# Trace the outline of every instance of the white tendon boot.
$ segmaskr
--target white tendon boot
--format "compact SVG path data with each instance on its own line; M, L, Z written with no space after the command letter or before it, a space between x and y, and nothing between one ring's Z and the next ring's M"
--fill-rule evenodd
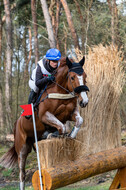
M74 139L75 138L77 134L80 129L80 127L78 127L74 126L69 136L70 137Z

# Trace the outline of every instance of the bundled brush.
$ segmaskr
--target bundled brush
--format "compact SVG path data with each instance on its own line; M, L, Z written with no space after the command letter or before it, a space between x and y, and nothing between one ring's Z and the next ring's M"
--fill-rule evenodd
M88 95L89 99L89 103L87 108L80 110L85 122L81 131L78 136L78 140L80 140L83 144L82 151L79 150L77 156L80 156L80 152L83 153L90 153L108 149L116 147L121 145L121 129L120 118L119 103L119 99L122 89L124 82L124 73L122 70L121 63L122 59L122 55L121 51L118 51L118 48L111 45L105 47L102 45L94 46L91 50L90 48L88 54L86 57L86 62L84 68L87 74L87 85L89 86L90 92ZM76 50L76 54L79 60L82 56L82 53L78 50ZM76 142L75 146L77 146L77 151L79 147Z
M73 140L65 138L63 139L53 139L45 143L44 141L40 141L39 146L41 156L40 156L43 169L44 167L48 168L64 162L68 163L69 161L73 161L79 158L84 155L89 155L89 154L117 147L121 145L121 127L120 118L119 103L119 99L124 82L124 74L121 67L122 56L120 51L116 47L99 45L89 49L88 55L86 57L86 62L84 66L84 69L87 74L87 85L91 91L88 94L89 102L87 107L83 109L80 109L81 115L84 119L84 123L81 129L77 135L76 139ZM76 49L76 53L78 60L73 59L78 62L83 57L82 52Z

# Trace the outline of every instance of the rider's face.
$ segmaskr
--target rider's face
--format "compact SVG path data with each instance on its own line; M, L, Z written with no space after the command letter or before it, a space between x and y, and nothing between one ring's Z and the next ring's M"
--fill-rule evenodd
M54 68L57 68L58 64L58 61L52 60L50 60L50 66Z

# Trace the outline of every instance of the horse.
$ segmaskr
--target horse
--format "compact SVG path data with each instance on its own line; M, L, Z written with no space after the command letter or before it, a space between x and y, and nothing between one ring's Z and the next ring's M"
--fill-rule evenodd
M73 129L68 136L71 138L75 138L83 122L83 118L80 115L77 106L77 101L82 109L88 104L88 98L87 94L88 88L85 84L86 84L86 74L83 69L83 66L85 61L85 57L78 63L74 62L68 58L62 58L60 62L60 66L58 68L55 73L55 81L46 88L41 97L39 103L38 108L35 112L36 129L38 140L46 130L46 126L50 126L50 128L54 128L60 133L58 135L65 134L66 130L66 125L67 121L74 121L75 125ZM14 167L18 161L19 172L20 184L20 190L24 190L25 186L25 165L28 154L30 153L33 147L35 141L34 139L34 135L33 122L31 117L28 121L24 116L20 116L15 124L14 131L14 144L12 148L8 152L4 154L0 161L0 165L10 168ZM56 95L58 92L58 95L64 95L65 99L60 98L56 98L50 99L49 96L52 92Z

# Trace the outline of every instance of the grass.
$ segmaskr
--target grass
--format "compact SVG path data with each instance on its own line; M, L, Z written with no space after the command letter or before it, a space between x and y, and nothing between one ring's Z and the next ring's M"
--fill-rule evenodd
M0 188L0 190L19 190L19 187L13 187L7 186L3 188ZM26 187L25 190L34 190L31 186L30 187Z
M2 172L3 177L9 177L11 175L13 170L11 169L6 169L3 171Z
M99 185L87 187L66 187L58 189L59 190L71 190L69 189L73 190L71 189L76 190L108 190L110 185L109 183L105 183L107 184L104 184L100 185L102 184ZM0 188L0 190L9 190L7 189L12 190L19 190L19 187L15 187L7 186L3 188ZM33 187L29 186L29 187L24 188L27 190L34 190Z
M19 173L18 168L12 169L7 169L0 167L0 185L1 183L2 182L4 187L0 187L0 190L19 190L19 176L18 178ZM111 174L110 177L111 179L110 179L103 183L99 184L98 185L99 179L99 177L95 178L92 178L89 182L85 184L85 181L79 182L68 186L63 188L58 189L61 190L96 190L108 190L111 182L110 181L112 178ZM33 151L28 157L26 168L26 186L25 190L34 190L31 184L31 182L32 174L34 173L33 168L34 170L37 166L36 155ZM3 145L1 150L0 148L0 151L1 155L5 153L4 152L8 149L6 149L6 145ZM103 179L106 176L102 176ZM3 179L3 183L2 180L2 178ZM2 154L1 152L2 150ZM87 187L84 187L85 186Z

